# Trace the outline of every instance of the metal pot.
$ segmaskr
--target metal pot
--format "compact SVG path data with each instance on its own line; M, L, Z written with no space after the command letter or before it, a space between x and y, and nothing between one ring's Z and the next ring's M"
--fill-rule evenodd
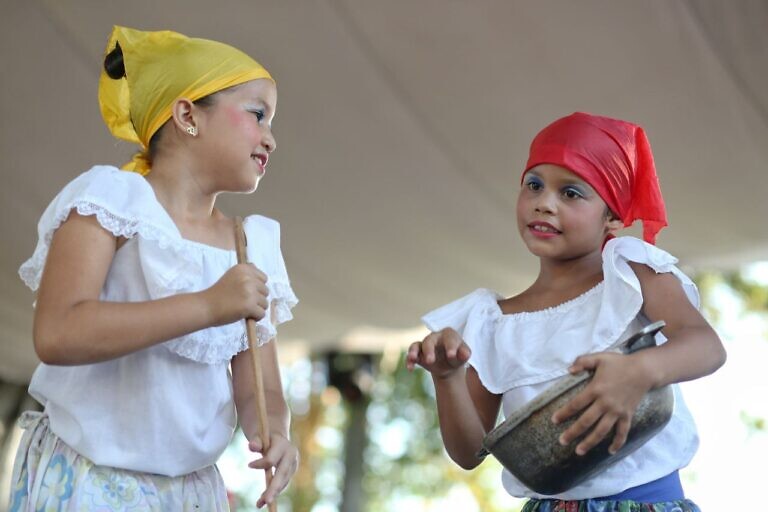
M649 391L642 399L633 417L626 444L612 456L607 450L613 439L610 434L583 456L576 455L575 447L586 434L564 447L558 441L561 434L578 418L578 414L562 423L554 424L551 420L553 413L569 401L587 385L592 376L591 372L583 372L566 376L518 410L485 436L482 443L483 449L477 454L480 459L491 453L508 470L527 487L542 495L554 495L562 493L574 487L630 454L662 429L671 418L674 405L673 391L669 385ZM621 352L627 354L656 345L654 335L666 325L662 320L645 327L626 340L620 347Z

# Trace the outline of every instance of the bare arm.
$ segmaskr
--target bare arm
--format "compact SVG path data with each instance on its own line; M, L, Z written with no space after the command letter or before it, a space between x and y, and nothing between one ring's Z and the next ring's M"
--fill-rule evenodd
M251 468L275 470L274 476L270 485L262 494L257 504L260 507L273 501L277 495L285 488L298 467L299 456L297 448L289 442L290 412L283 393L277 355L276 344L273 340L258 348L261 361L270 438L270 448L265 454L260 436L258 410L255 394L255 382L250 349L236 355L232 360L232 370L235 401L240 424L252 451L262 453L263 457L250 463Z
M266 302L248 293L238 292L228 280L223 287L218 284L201 292L175 295L164 299L141 302L105 302L98 299L116 251L117 240L113 235L101 227L93 216L82 216L73 212L68 219L56 232L52 241L37 297L33 331L35 350L42 361L49 364L64 365L86 364L112 359L203 328L230 322L248 315L259 315L258 309L247 305L258 303L266 306ZM236 269L237 274L261 274L257 269ZM262 289L259 283L254 284L252 279L240 288ZM236 307L233 301L242 301Z
M276 343L272 341L258 348L260 352L270 432L289 439L290 413L283 392L277 357ZM255 398L255 384L250 349L236 355L232 361L232 370L235 401L240 424L246 437L249 441L259 439L259 421Z
M660 346L639 351L630 355L599 353L578 357L570 371L594 370L595 374L588 386L554 414L553 421L560 422L582 411L579 417L561 436L560 443L568 444L588 430L593 429L576 447L577 454L584 454L598 443L615 428L616 433L609 449L614 453L625 443L634 413L643 395L649 390L669 384L694 379L711 373L724 364L726 355L719 337L687 298L679 280L671 273L657 274L646 265L630 263L640 282L644 301L643 312L652 321L664 320L667 326L662 330L668 341Z
M455 330L445 329L439 332L428 335L423 341L412 343L407 355L408 366L411 370L417 364L430 371L435 385L439 422L444 444L451 458L464 469L472 469L482 461L475 456L480 447L484 435L493 428L500 406L500 395L493 394L486 390L473 367L465 371L464 364L469 358L471 351Z
M500 406L500 395L492 394L483 387L475 370L471 368L457 371L455 376L443 379L433 378L436 390L439 421L443 441L452 460L465 469L472 469L481 463L475 454L480 450L483 437L494 427Z
M666 343L651 350L644 350L635 354L652 377L652 388L659 387L668 384L695 379L710 374L723 365L726 359L726 353L721 341L713 329L700 313L688 300L679 280L671 273L657 274L644 264L630 263L640 282L644 300L643 312L651 321L664 320L667 326L662 331L667 338Z

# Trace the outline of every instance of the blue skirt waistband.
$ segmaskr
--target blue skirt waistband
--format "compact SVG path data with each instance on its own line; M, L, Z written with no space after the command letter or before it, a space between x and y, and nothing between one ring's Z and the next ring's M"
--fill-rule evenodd
M617 494L599 498L594 500L614 501L629 500L637 502L654 503L676 501L685 499L678 471L674 471L668 475L645 484L627 489Z

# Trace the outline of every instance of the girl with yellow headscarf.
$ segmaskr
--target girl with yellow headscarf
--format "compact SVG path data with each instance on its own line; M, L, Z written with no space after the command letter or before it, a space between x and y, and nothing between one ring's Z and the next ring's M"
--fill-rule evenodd
M297 468L298 452L288 439L289 413L282 392L274 340L277 325L292 318L291 309L296 303L281 253L279 223L262 216L249 216L244 220L249 264L236 264L234 222L214 206L221 192L250 193L256 190L276 143L271 128L276 106L275 81L261 65L237 49L214 41L192 38L170 31L148 32L115 26L109 39L99 85L99 102L105 123L115 137L139 144L140 152L122 169L104 165L91 168L64 187L44 212L38 226L39 239L32 257L19 268L21 277L37 294L33 342L41 361L28 390L44 407L43 413L25 413L20 421L24 434L14 467L10 510L228 510L227 493L215 463L230 440L238 419L253 451L263 454L248 466L276 472L256 505L274 502ZM255 319L262 360L270 438L270 449L264 451L258 436L258 413L251 398L253 384L244 319Z

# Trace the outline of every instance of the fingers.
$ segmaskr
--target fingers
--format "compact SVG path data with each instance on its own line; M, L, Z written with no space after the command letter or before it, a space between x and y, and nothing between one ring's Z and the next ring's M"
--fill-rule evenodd
M594 405L580 415L578 419L563 432L559 438L560 444L567 445L582 435L599 420L602 414L598 407Z
M271 445L267 453L263 453L263 445L260 439L249 442L249 448L258 453L262 453L263 456L248 463L248 467L255 469L262 469L264 470L273 468L280 459L281 451L280 447Z
M251 451L261 453L263 444L260 438L258 438L253 440L249 441L249 448Z
M268 303L269 290L266 283L268 279L266 274L260 270L253 264L247 264L250 274L250 277L256 281L252 286L256 293L256 302L260 308L266 311Z
M616 424L616 432L613 439L612 443L609 448L609 453L614 454L626 443L630 429L631 425L630 419L622 418Z
M257 279L263 283L267 284L266 283L268 280L268 276L262 271L253 263L248 263L244 264L239 264L244 266L244 268L248 269L247 271Z
M413 370L417 364L432 372L437 371L441 373L445 370L452 370L461 366L468 361L471 355L471 350L457 333L451 329L445 329L441 331L430 333L420 342L415 342L411 344L406 354L406 365L409 370Z
M243 288L243 304L249 304L246 318L252 318L258 321L265 316L269 303L269 290L267 286L267 275L251 263L236 265L239 280L240 278Z
M265 490L260 496L256 504L257 508L261 508L267 505L273 501L277 493L274 493L272 490L275 479L273 475L270 483ZM272 474L272 469L270 468L266 470Z
M615 414L606 414L600 417L595 427L577 446L575 451L577 455L584 455L595 446L599 443L610 433L613 428L617 418Z
M583 455L612 434L612 438L608 451L615 454L626 442L634 413L645 389L632 374L625 355L605 352L578 357L569 369L573 373L584 371L593 371L594 375L590 383L579 393L552 415L552 422L559 423L572 417L580 411L585 411L560 435L559 442L566 446L583 436L576 446L576 454Z
M431 333L420 343L421 355L419 363L423 366L428 369L440 360L444 360L446 352L445 347L445 340L441 330L441 332Z
M291 477L296 471L298 464L298 460L297 456L285 456L280 459L273 476L272 480L258 501L263 504L270 504L287 486Z
M463 364L469 361L471 354L471 350L467 344L463 343L458 349L456 357L457 361Z
M583 371L594 371L597 367L600 361L599 355L594 354L592 355L587 355L578 357L574 362L568 369L570 373L574 374Z
M557 424L562 422L573 416L583 410L593 402L595 397L591 392L589 388L585 388L568 402L554 413L552 417L553 423Z
M579 417L570 427L563 432L558 440L564 446L569 444L590 431L577 445L575 451L577 455L584 455L607 437L615 427L615 433L609 449L610 454L616 453L626 442L631 424L632 412L614 407L610 407L601 400L595 400ZM578 399L579 395L554 414L556 416Z
M469 348L464 342L460 335L454 329L446 328L438 333L435 345L436 358L446 362L450 368L455 368L462 365L468 359L471 352ZM460 351L463 357L458 356Z
M247 465L255 469L262 469L271 473L274 467L274 473L267 487L257 502L257 507L261 507L274 501L278 494L284 490L298 466L298 451L289 441L281 436L273 436L272 445L267 453L261 458L253 461ZM261 450L262 442L250 442L249 445L255 451Z
M421 353L421 342L413 342L410 346L406 354L406 368L411 372L420 361Z

